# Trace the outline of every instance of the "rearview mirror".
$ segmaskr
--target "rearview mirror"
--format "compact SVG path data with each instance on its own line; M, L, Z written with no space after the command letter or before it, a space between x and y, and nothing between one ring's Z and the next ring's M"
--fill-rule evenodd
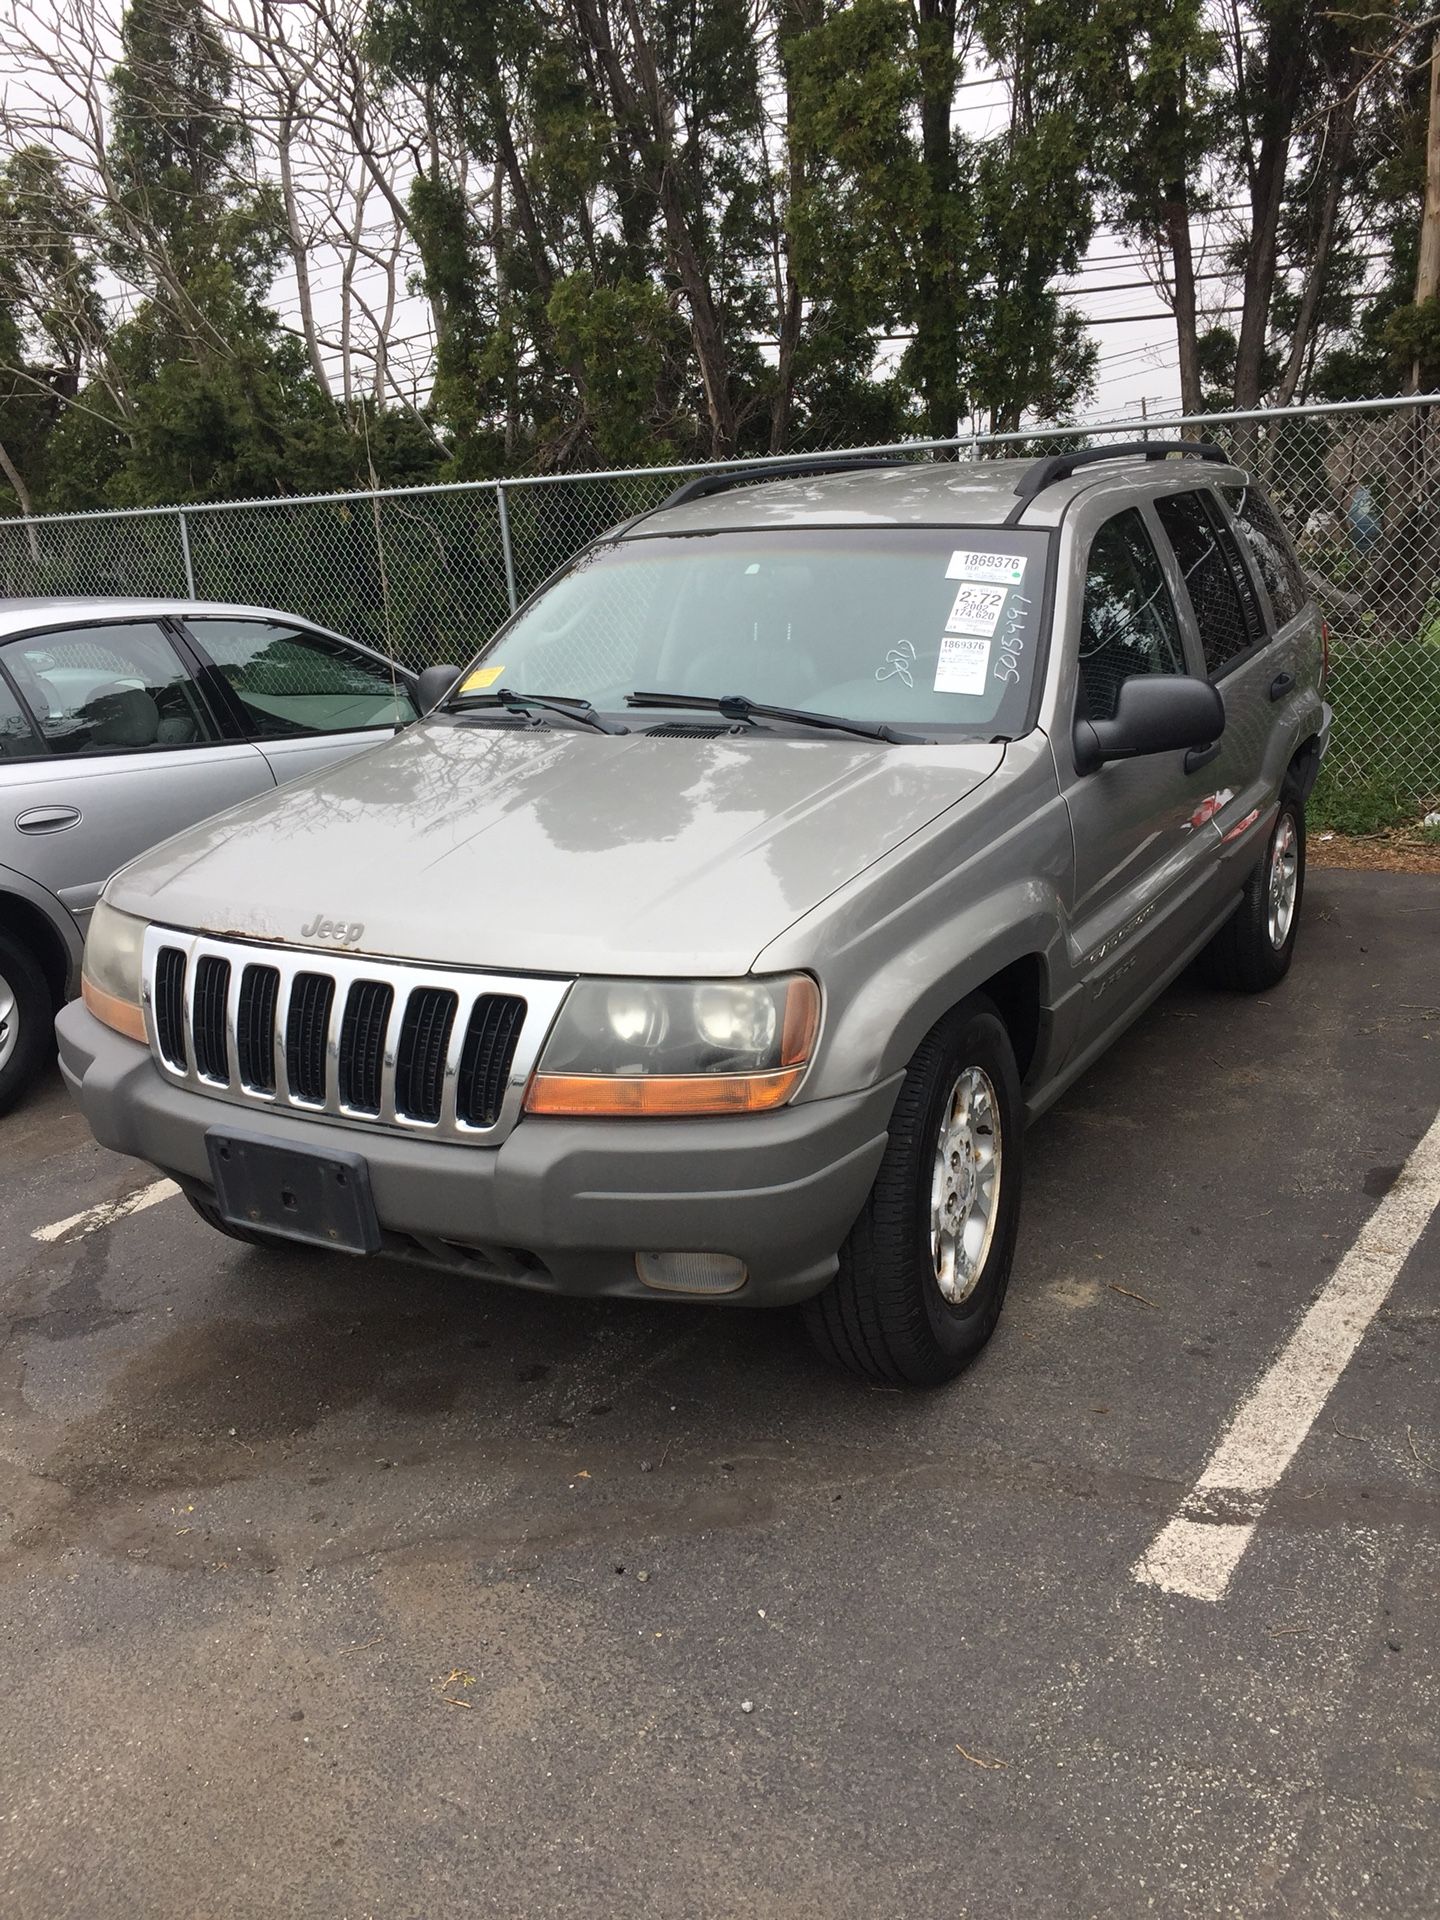
M1225 706L1217 689L1207 681L1186 675L1141 675L1124 680L1120 688L1115 715L1106 721L1077 718L1074 728L1074 756L1078 772L1088 773L1113 760L1206 747L1218 740L1225 727Z
M437 664L425 667L417 677L415 695L416 703L422 716L432 711L445 698L459 678L461 669L451 664Z

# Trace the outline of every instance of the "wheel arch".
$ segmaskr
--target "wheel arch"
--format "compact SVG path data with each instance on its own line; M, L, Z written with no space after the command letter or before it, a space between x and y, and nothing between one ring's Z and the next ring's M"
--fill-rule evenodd
M1321 763L1321 736L1316 732L1308 737L1292 754L1287 766L1287 778L1297 786L1302 802L1308 798L1317 781Z
M48 911L28 890L23 892L14 886L8 875L0 874L0 930L10 934L30 951L41 968L57 1009L69 999L78 976L82 945L78 929L66 913L67 926L63 931L53 911ZM54 910L64 913L57 901Z
M1022 1086L1027 1083L1040 1052L1044 1005L1045 955L1039 951L1029 951L1010 962L974 989L993 1001L1008 1032Z

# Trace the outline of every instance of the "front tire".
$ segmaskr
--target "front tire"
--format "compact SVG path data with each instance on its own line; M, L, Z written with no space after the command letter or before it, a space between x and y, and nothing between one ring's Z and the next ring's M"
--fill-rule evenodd
M1216 934L1206 952L1207 969L1214 984L1235 991L1259 994L1279 984L1290 970L1300 921L1304 887L1306 846L1304 802L1295 788L1288 784L1282 789L1279 810L1265 855L1247 881L1240 903L1231 919Z
M888 1147L864 1208L841 1249L839 1272L826 1290L805 1304L805 1318L813 1342L828 1359L866 1379L902 1386L936 1386L953 1379L982 1349L998 1320L1011 1270L1020 1210L1023 1110L1019 1076L1008 1033L993 1003L977 994L933 1027L912 1058L890 1124Z
M0 1115L9 1110L42 1070L54 1051L54 1008L45 976L29 949L10 937L0 934Z

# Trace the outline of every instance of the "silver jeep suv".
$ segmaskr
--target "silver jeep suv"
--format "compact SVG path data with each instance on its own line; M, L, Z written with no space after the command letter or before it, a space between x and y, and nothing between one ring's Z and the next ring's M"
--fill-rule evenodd
M59 1016L62 1064L100 1141L172 1173L207 1222L244 1240L389 1254L552 1291L803 1305L821 1349L864 1376L914 1385L945 1381L979 1350L1002 1307L1020 1216L1024 1124L1057 1098L1193 957L1243 991L1274 987L1290 966L1304 885L1304 806L1327 742L1322 625L1290 543L1261 493L1211 446L1150 444L975 465L835 461L704 477L586 548L532 598L465 669L428 669L418 694L428 716L373 750L179 835L111 879L87 938L83 1000Z

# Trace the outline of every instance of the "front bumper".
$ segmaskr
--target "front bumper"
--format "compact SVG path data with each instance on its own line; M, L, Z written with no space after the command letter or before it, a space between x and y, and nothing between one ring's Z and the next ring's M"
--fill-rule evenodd
M836 1270L838 1249L863 1204L885 1149L889 1118L903 1075L859 1094L799 1104L768 1114L685 1120L568 1120L529 1116L496 1148L459 1145L228 1104L170 1083L156 1069L147 1049L103 1026L76 1000L57 1019L61 1068L100 1144L149 1162L203 1198L210 1190L206 1130L230 1127L289 1146L339 1149L364 1155L387 1253L559 1293L657 1298L635 1273L635 1251L712 1251L737 1255L750 1271L745 1288L720 1298L742 1304L782 1305L820 1290Z

